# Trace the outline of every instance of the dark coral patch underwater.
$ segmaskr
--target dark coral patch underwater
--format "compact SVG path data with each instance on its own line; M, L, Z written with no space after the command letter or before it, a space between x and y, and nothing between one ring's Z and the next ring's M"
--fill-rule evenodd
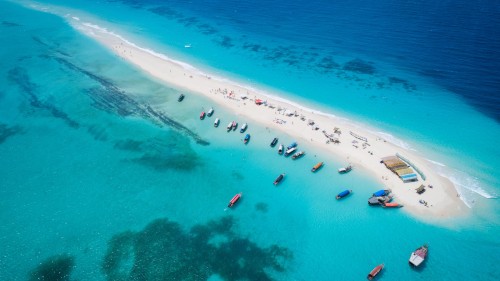
M28 281L69 281L71 273L74 267L75 262L73 257L68 255L57 255L48 258L42 262L30 273Z
M271 274L285 273L285 264L293 258L291 253L288 249L275 245L263 249L247 238L238 236L233 230L235 222L232 217L225 217L221 219L192 227L190 231L183 230L180 224L166 219L159 219L152 222L141 231L137 232L128 231L115 235L109 242L108 249L102 264L102 270L108 280L206 280L211 276L216 274L226 280L274 280Z

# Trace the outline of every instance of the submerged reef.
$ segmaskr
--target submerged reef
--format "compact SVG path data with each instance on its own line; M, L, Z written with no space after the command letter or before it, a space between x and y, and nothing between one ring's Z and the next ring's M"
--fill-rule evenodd
M0 123L0 144L1 144L6 141L9 137L19 134L23 132L22 128L19 126L9 126L5 124Z
M74 267L74 257L67 255L57 255L48 258L42 262L33 270L31 272L29 276L29 281L69 281L71 273Z
M285 272L285 263L292 259L292 254L288 249L274 245L267 248L262 248L247 238L239 237L232 229L235 223L233 217L225 217L202 225L195 225L188 231L183 230L180 224L166 219L159 219L152 222L139 232L127 231L116 235L109 241L107 251L102 264L102 270L108 281L143 280L205 280L215 274L226 280L275 280L269 275Z
M349 71L358 73L362 74L366 74L370 75L374 74L376 70L374 66L369 62L364 61L360 59L354 59L349 61L344 64L343 69Z

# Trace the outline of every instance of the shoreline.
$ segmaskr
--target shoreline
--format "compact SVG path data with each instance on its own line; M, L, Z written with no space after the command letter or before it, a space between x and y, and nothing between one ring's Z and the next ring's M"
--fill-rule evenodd
M434 171L430 161L423 155L419 156L417 152L408 150L389 142L375 132L381 131L374 128L367 128L359 123L331 114L304 107L292 101L287 101L272 93L262 92L252 87L248 87L220 77L213 77L187 64L138 46L122 37L97 26L82 22L77 18L67 18L71 25L84 34L92 38L115 54L143 71L165 83L202 95L240 116L245 117L271 129L282 131L295 137L299 143L306 143L331 154L325 157L333 157L344 160L346 165L350 163L356 168L368 171L384 189L391 188L395 197L395 201L404 205L403 211L419 218L432 221L464 216L471 211L460 198L452 182ZM406 183L380 163L381 158L396 155L396 152L409 159L427 176L425 182L419 175L419 181ZM421 196L414 190L422 184L435 186L427 189ZM339 143L327 142L326 135L334 137ZM259 105L255 104L255 99L261 99L267 103ZM420 198L428 203L428 207L419 203ZM359 135L367 139L366 143L354 135ZM311 119L314 125L309 125Z

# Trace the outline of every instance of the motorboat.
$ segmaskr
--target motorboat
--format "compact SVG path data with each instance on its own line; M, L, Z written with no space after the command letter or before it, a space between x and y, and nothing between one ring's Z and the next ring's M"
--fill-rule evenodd
M347 166L342 168L340 168L338 169L338 173L343 174L350 172L352 170L352 166L350 165Z
M293 155L292 154L292 159L294 160L299 158L303 156L305 153L304 151L300 151L298 152Z
M244 139L244 143L247 144L249 142L250 138L250 134L246 134L245 138Z
M278 141L278 138L275 137L272 141L270 145L271 147L275 147Z
M232 126L232 130L235 131L237 129L238 125L239 124L235 121L233 121Z
M180 96L178 98L178 102L184 101L182 100L186 97L185 96L184 94L180 94Z
M203 110L200 114L200 120L203 120L205 118L205 114L206 114Z
M218 127L220 122L220 119L218 118L216 118L214 122L214 127Z
M288 150L292 148L297 147L297 143L296 142L292 142L288 147L287 145L287 150Z
M383 270L384 266L384 264L381 264L377 266L373 269L372 270L368 275L367 277L369 279L367 280L371 280L376 276Z
M207 116L210 117L213 115L214 111L213 107L212 109L211 107L207 113Z
M235 195L230 201L228 205L229 208L233 207L236 202L241 198L242 194L243 193L239 193Z
M293 153L297 150L297 147L294 147L287 149L284 154L286 156L288 156Z
M385 196L373 196L368 199L368 204L373 206L376 205L382 205L382 206L391 201L393 197L391 195L387 195Z
M231 122L230 122L227 127L227 130L228 132L232 130L233 122L235 121Z
M411 255L409 259L409 264L417 267L418 266L425 261L425 259L428 253L428 246L429 245L425 244L424 245L415 250Z
M386 189L388 190L379 190L372 194L372 195L376 197L389 195L392 191L391 189Z
M313 172L315 172L323 166L323 162L320 162L316 164L311 170Z
M345 190L341 192L336 196L337 201L339 199L341 199L347 196L352 193L352 190Z
M284 150L284 145L282 144L281 143L278 150L278 154L282 155Z
M240 131L240 133L244 133L246 130L248 126L247 123L244 123L241 128Z
M277 185L284 179L285 173L281 174L276 178L276 180L274 181L274 185Z

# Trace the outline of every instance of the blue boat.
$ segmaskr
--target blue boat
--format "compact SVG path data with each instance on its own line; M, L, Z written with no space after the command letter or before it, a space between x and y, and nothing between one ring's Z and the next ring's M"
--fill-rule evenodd
M246 134L245 138L244 139L244 143L247 144L250 139L250 134Z
M290 149L295 147L298 145L296 144L298 143L294 142L288 146L287 149L287 150L291 150Z
M336 196L336 198L337 200L345 197L352 193L352 190L345 190L341 192Z
M388 195L392 192L391 191L390 189L386 190L379 190L372 194L375 197L387 196Z

